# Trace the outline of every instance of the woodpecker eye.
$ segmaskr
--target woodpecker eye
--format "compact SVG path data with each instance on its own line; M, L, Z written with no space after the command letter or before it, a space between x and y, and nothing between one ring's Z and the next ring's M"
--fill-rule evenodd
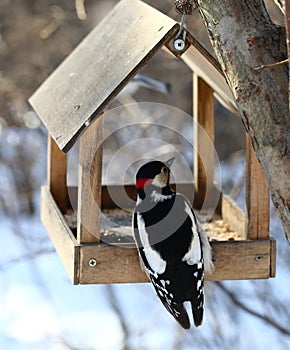
M169 171L167 167L163 167L161 170L163 173L168 174Z

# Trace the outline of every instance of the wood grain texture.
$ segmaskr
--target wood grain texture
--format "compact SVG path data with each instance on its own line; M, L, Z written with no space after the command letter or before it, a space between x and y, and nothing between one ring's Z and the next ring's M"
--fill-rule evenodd
M58 206L63 214L67 208L68 199L67 182L67 155L61 151L56 143L50 135L48 137L48 147L47 170L48 186Z
M79 162L79 173L78 196L78 211L77 220L78 224L77 231L77 239L79 243L95 243L99 242L99 228L101 208L102 169L103 129L103 114L84 132L80 139Z
M222 210L221 212L223 220L228 223L233 230L239 234L242 239L247 239L247 221L245 213L230 197L224 194L222 196Z
M247 134L247 155L246 178L246 201L248 221L247 236L248 239L269 239L269 216L270 214L269 209L270 197L267 182L259 161L258 161L249 136Z
M123 248L114 246L102 245L86 245L80 247L80 269L79 280L80 284L126 283L147 282L148 279L140 267L136 248ZM239 241L217 242L211 242L215 259L215 263L216 269L213 275L207 275L204 279L213 281L222 280L264 279L271 277L271 252L272 242L268 240L261 240L259 241ZM94 259L98 262L95 267L89 267L89 260ZM256 260L257 255L263 256L261 261Z
M182 56L182 60L186 63L188 67L200 77L214 90L215 96L225 107L235 113L238 113L234 97L227 83L221 68L218 62L190 33L187 33L187 37L191 44L191 45L187 50Z
M73 284L125 283L146 282L148 279L141 269L139 264L138 255L136 248L126 248L102 244L78 244L57 206L47 187L42 187L42 208L41 212L42 220L63 263ZM259 279L273 277L275 274L275 259L276 253L275 240L272 239L268 240L244 241L212 241L213 254L215 258L216 272L210 276L206 276L206 280L251 279ZM95 267L88 266L91 259L95 259L97 263ZM257 261L257 255L263 258Z
M193 85L194 128L194 183L197 195L203 203L207 193L208 192L210 196L213 189L214 169L214 155L207 142L214 144L214 101L212 88L201 78L197 74L193 74Z
M102 209L111 209L118 208L131 209L135 207L136 197L136 190L135 185L102 185L101 204ZM193 208L200 209L198 205L202 201L194 191L194 183L181 183L175 184L171 184L171 188L182 194L187 197L191 204L193 201ZM78 188L74 186L69 186L68 190L69 196L70 201L73 208L77 207ZM214 196L218 197L220 194L214 186ZM221 214L221 211L219 210L218 214ZM114 201L116 197L118 200Z
M270 277L272 277L272 278L276 276L276 240L271 237L270 236L271 246L271 260L270 273Z
M275 249L271 240L258 240L256 241L239 241L217 242L212 242L213 253L216 258L215 264L216 270L212 276L209 276L209 280L225 280L261 279L267 278L271 277L271 255Z
M73 144L79 135L85 130L87 121L91 121L99 115L110 101L166 41L178 29L178 25L175 21L141 1L133 0L122 0L78 46L69 56L52 74L33 95L29 101L61 149L67 151Z
M66 222L47 186L43 186L41 190L41 217L42 221L48 232L51 240L67 272L69 277L73 284L78 284L79 282L78 278L79 256L79 247L76 240L72 234L71 231Z
M136 198L137 194L135 185L103 185L102 188L102 209L113 209L117 207L128 209L131 208L131 209L135 207ZM171 188L176 191L177 191L187 197L192 204L195 196L194 191L194 187L192 183L181 183L179 184L171 184ZM117 202L113 199L117 198Z

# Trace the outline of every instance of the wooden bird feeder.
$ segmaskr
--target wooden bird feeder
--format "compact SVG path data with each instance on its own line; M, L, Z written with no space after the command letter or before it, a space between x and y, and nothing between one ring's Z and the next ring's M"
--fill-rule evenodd
M140 268L136 249L126 249L115 244L111 245L102 242L100 228L100 216L102 210L110 209L113 216L115 211L120 213L109 196L106 186L101 184L102 166L102 146L95 153L96 145L101 138L105 107L122 89L141 68L162 48L169 50L184 61L193 72L194 90L194 118L207 132L210 138L214 140L214 95L231 109L236 109L235 102L218 63L187 31L186 36L186 46L180 51L175 49L174 42L180 24L146 4L136 0L121 0L107 16L78 46L29 99L31 104L49 131L48 152L48 185L42 187L42 201L41 218L62 261L73 284L123 283L149 281ZM248 139L247 145L246 188L246 212L242 211L227 195L220 194L220 203L208 233L211 237L211 231L219 231L220 221L225 222L236 235L235 239L219 239L218 235L211 241L216 269L213 275L206 276L206 280L248 279L263 279L275 276L275 240L269 237L269 194L264 176L251 145ZM195 180L189 187L195 187L197 205L205 196L206 187L213 178L213 157L209 153L207 159L207 168L212 170L207 178L201 161L197 154L194 158L194 168ZM80 143L79 158L79 180L78 189L69 189L66 182L67 168L67 152L79 138ZM74 231L66 218L72 206L67 193L72 190L76 193L77 209L77 225ZM196 130L195 145L196 152L203 147ZM132 185L125 187L127 193L134 198L136 188ZM85 228L84 222L90 222L90 231ZM114 190L118 192L124 186L116 185ZM188 187L182 184L185 194ZM106 231L110 233L110 227L106 227ZM94 201L99 205L97 211ZM213 182L210 190L214 191Z

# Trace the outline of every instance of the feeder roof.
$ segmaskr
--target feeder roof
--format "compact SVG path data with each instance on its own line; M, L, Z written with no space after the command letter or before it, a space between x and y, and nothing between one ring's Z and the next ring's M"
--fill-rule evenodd
M58 145L60 149L66 152L70 149L81 134L90 124L93 120L99 116L107 105L154 54L175 35L179 28L178 24L172 19L141 1L135 0L121 0L116 6L76 48L48 78L28 100L37 113ZM188 34L190 46L182 56L185 63L208 83L217 93L226 105L236 108L231 92L217 63L209 54L205 53L201 46Z

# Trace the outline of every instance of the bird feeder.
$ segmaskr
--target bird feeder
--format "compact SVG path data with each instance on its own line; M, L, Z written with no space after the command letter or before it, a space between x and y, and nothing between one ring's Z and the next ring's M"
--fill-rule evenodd
M90 33L38 89L29 100L31 104L48 130L49 135L48 148L48 185L42 187L41 218L62 261L73 284L124 283L149 281L140 267L136 248L126 249L119 247L117 243L112 245L104 243L101 238L100 223L101 212L109 208L114 216L114 210L119 213L106 188L102 183L102 147L97 146L102 137L103 118L106 118L105 108L143 66L161 49L169 50L183 61L193 71L194 93L194 118L206 131L210 139L214 140L214 95L230 109L236 109L235 102L218 63L194 38L189 32L185 32L185 45L179 47L175 37L181 27L172 19L141 1L133 0L121 0L99 25ZM269 237L269 194L264 176L251 145L248 139L247 143L246 188L246 212L242 210L227 196L219 192L219 205L210 227L218 232L221 221L226 223L235 237L211 240L216 270L211 276L206 276L206 280L251 279L263 279L275 276L275 240ZM214 167L212 154L208 154L205 166L198 155L203 146L196 129L194 167L194 184L182 185L185 193L194 186L195 190L195 205L199 206L205 195L206 187L214 191L213 176ZM70 189L67 185L67 152L78 139L80 144L79 155L79 179L78 188ZM72 206L67 193L74 190L77 204L77 226L73 229L67 218ZM126 192L133 198L136 194L133 184L125 187ZM122 196L121 191L122 185L117 184L113 189ZM87 230L83 222L89 222L91 229ZM212 170L205 174L205 168ZM106 231L110 233L110 227L106 227Z

